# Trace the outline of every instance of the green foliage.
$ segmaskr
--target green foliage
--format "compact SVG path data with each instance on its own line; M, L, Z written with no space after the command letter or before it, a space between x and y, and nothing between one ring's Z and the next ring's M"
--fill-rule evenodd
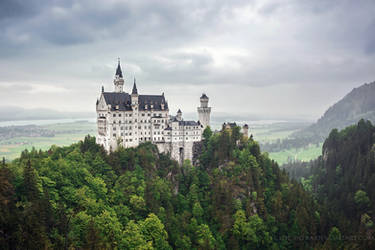
M369 206L370 202L369 198L368 197L366 192L362 190L358 190L355 194L354 196L354 200L357 205L361 208L367 208Z
M95 142L95 138L87 136L83 141L68 147L53 146L46 152L26 151L17 159L0 170L0 222L7 235L0 243L10 250L22 243L21 248L29 249L36 245L42 248L73 249L227 249L271 248L292 249L306 247L309 243L304 244L291 236L305 237L317 234L317 207L312 198L303 190L302 186L294 182L290 182L286 174L279 169L276 163L260 152L259 145L252 138L244 140L238 128L214 133L208 127L204 132L204 143L199 165L193 166L188 160L180 167L166 155L159 154L156 147L148 142L136 148L121 148L108 155Z
M346 241L346 245L350 248L370 249L375 247L372 239L374 236L374 230L371 218L375 212L374 207L375 196L373 191L375 187L375 173L374 169L375 161L375 127L368 121L360 120L357 125L350 126L340 131L337 129L332 130L325 142L323 146L323 156L310 163L311 169L310 177L301 181L307 190L311 190L321 206L320 220L322 224L322 235L329 235L338 231L344 236L351 236L349 237L341 237L344 239L352 237L354 239ZM325 246L330 246L329 240ZM339 249L334 247L330 249Z

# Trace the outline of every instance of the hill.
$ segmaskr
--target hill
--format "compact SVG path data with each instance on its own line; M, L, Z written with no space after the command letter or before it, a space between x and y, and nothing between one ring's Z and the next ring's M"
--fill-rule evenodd
M269 152L279 152L291 149L305 148L309 146L315 145L316 148L320 148L321 143L326 139L332 129L342 129L350 125L356 124L361 118L375 123L375 82L373 82L367 85L367 83L357 88L355 88L342 99L328 109L320 119L315 123L291 134L289 137L275 142L271 142L262 144L262 150Z
M319 237L321 221L319 207L299 183L289 180L287 174L279 169L276 163L269 159L267 154L261 153L258 144L252 139L245 139L237 128L213 134L209 129L205 130L203 148L199 165L193 166L187 161L181 166L164 154L159 154L156 147L148 142L135 148L121 148L108 155L95 142L95 138L87 136L85 140L67 147L52 146L48 151L24 151L19 158L8 164L4 162L0 169L0 245L5 249L34 249L38 248L71 249L303 249L323 244L324 237Z
M367 83L357 88L355 88L342 99L328 109L320 119L314 124L304 129L293 134L292 136L299 138L311 138L315 137L323 141L333 128L342 129L350 125L356 124L361 119L370 120L371 122L375 122L375 82L373 82L368 84Z
M345 244L350 249L374 249L375 226L373 222L375 217L375 143L375 128L370 121L361 120L355 125L350 126L340 131L333 129L325 141L323 147L323 154L317 159L308 163L291 163L286 166L294 177L300 178L306 189L311 190L319 203L324 208L321 214L322 220L327 223L321 226L323 234L327 234L334 227L336 232L341 234L343 239L350 240Z

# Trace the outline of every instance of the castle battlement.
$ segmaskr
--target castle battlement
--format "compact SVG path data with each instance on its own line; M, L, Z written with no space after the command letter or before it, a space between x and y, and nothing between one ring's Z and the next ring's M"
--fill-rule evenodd
M181 109L177 111L176 117L169 114L169 110L168 103L163 93L160 95L140 95L137 88L135 78L131 94L127 93L123 91L125 83L120 63L118 62L114 80L114 92L105 92L103 87L99 98L96 103L97 119L97 143L103 146L108 152L116 150L119 145L126 147L135 147L144 142L151 142L157 146L160 152L165 153L170 153L172 158L181 163L186 159L193 160L193 149L195 144L199 143L202 139L203 130L210 124L210 119L211 107L208 107L208 97L203 93L200 99L200 106L198 109L199 121L183 121Z

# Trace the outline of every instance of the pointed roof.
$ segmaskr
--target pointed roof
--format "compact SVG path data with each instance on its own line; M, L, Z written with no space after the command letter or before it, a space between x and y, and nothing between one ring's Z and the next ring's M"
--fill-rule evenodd
M134 76L134 82L132 92L132 94L138 94L136 84L136 79Z
M180 109L176 112L178 113L182 113Z
M200 98L201 99L207 99L208 101L208 98L206 94L204 92Z
M122 70L120 64L120 59L118 59L118 66L117 67L115 76L120 76L118 77L123 78Z

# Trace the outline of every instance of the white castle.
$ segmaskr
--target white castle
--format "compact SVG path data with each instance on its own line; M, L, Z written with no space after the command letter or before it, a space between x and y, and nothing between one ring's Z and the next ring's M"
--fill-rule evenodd
M179 109L176 116L169 115L169 110L168 103L165 98L164 93L160 95L140 95L138 93L135 78L131 94L124 92L124 80L119 60L115 75L114 82L115 92L105 92L103 86L100 97L96 104L98 133L96 139L97 143L103 146L108 152L113 151L120 145L124 147L135 147L144 142L151 142L156 145L161 153L170 153L171 157L181 164L186 159L193 160L194 149L201 142L203 130L210 124L210 119L211 107L207 107L209 99L204 93L200 98L201 105L198 109L199 121L187 121L183 120L181 110Z

